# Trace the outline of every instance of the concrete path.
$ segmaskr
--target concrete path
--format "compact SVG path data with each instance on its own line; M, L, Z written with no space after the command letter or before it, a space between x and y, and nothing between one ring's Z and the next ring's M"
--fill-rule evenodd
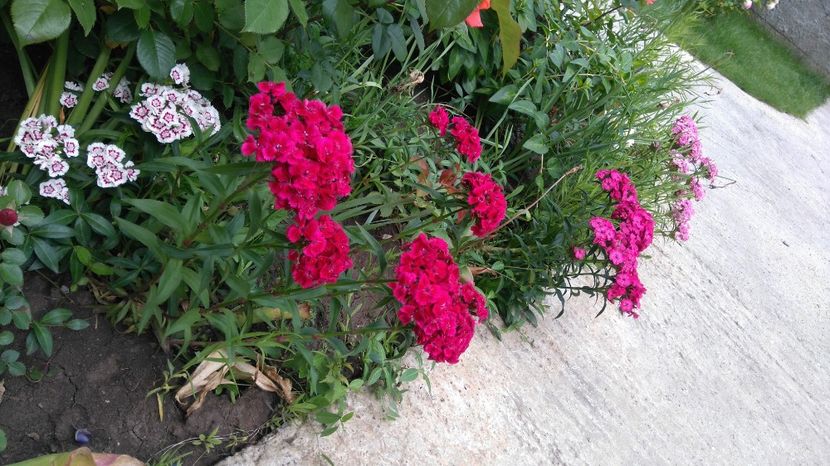
M351 397L356 416L342 432L320 439L318 425L290 426L226 461L225 465L325 464L325 456L338 465L423 464L517 465L551 463L586 464L818 464L830 461L830 202L830 102L814 112L805 122L778 112L748 96L725 79L717 79L722 92L702 111L704 151L719 163L721 175L738 181L725 189L712 190L696 208L691 241L682 245L664 242L651 246L652 259L644 261L642 276L648 289L639 321L608 312L595 320L596 305L587 299L572 300L564 316L497 341L485 331L480 331L458 366L439 365L431 374L432 394L420 382L412 385L396 421L386 421L379 403L367 394Z

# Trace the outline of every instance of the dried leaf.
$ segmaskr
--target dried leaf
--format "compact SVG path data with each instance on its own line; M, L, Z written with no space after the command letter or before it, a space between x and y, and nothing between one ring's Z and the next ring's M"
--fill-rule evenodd
M279 375L276 368L265 364L262 369L263 373L270 379L278 385L281 391L277 393L288 403L293 403L295 397L292 391L292 384L290 380Z
M176 401L182 406L186 405L184 400L189 397L201 392L210 384L217 383L211 388L207 389L207 391L215 389L224 377L228 370L227 364L222 360L226 359L226 354L221 349L212 353L196 368L187 384L186 384L178 390L175 396ZM218 380L215 374L220 373Z
M1 405L4 397L4 395L6 390L4 384L4 380L0 380L0 403Z

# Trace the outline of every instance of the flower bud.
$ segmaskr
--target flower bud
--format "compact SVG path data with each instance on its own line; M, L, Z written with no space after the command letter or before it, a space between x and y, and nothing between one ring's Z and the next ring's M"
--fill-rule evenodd
M18 220L18 213L13 209L8 208L0 210L0 225L5 226L12 226L16 224Z

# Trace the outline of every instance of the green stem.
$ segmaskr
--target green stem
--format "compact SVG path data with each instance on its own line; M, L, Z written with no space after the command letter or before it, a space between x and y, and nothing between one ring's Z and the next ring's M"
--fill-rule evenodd
M134 56L136 47L136 42L132 42L127 49L125 55L113 74L108 89L101 92L92 108L86 116L83 123L78 130L78 133L81 134L90 129L100 115L107 102L108 99L117 84L125 74Z
M35 88L35 80L31 62L22 45L21 45L7 12L5 11L0 12L0 17L16 51L21 71L28 96L31 97Z
M62 92L65 79L68 52L69 30L67 29L57 40L55 53L53 56L53 63L50 71L49 82L46 97L46 113L56 117L59 117L60 107L59 99Z
M91 71L86 83L83 91L79 98L78 103L71 113L67 120L67 124L76 125L83 120L92 101L94 95L93 84L104 71L108 64L111 51L109 47L103 46Z

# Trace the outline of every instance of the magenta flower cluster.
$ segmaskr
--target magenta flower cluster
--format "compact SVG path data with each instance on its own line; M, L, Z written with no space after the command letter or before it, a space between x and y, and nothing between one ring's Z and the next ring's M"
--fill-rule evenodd
M718 173L717 167L713 161L702 154L702 147L696 123L689 115L684 115L677 119L671 130L674 138L674 147L672 151L672 164L679 174L689 175L688 190L681 190L676 193L678 199L672 207L672 216L677 226L674 234L675 238L681 241L686 241L689 237L689 226L694 210L691 202L687 197L690 191L696 201L702 200L705 194L700 178L704 177L712 184Z
M616 270L614 282L605 294L610 301L619 301L619 307L622 312L636 318L641 299L646 290L639 279L638 270L638 256L652 243L654 231L654 221L650 213L643 209L638 200L636 188L627 175L615 170L600 170L596 175L604 191L608 192L611 199L617 203L610 218L594 217L588 222L594 233L593 242L601 248ZM575 257L585 256L574 250Z

